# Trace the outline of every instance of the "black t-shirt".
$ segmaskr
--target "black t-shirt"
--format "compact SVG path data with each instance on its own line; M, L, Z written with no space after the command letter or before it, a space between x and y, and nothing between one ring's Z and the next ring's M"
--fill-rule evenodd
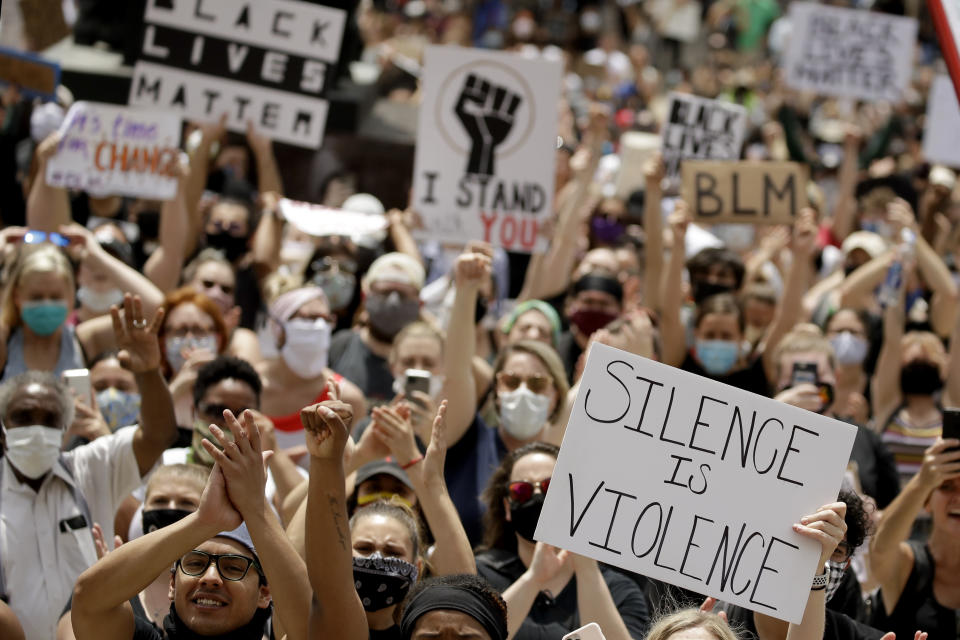
M857 424L858 429L849 460L856 463L860 483L864 493L874 499L880 509L886 508L898 494L900 489L900 482L893 456L884 443L880 435L873 431Z
M680 369L750 392L767 397L772 397L764 368L762 357L757 357L744 368L733 372L727 375L717 376L710 375L696 360L689 352L681 364Z
M572 384L577 363L583 352L583 350L576 341L571 329L568 329L560 335L557 346L557 351L564 365L567 376L568 382Z
M541 592L537 597L527 616L515 636L515 640L555 640L589 622L581 620L577 608L577 586L575 575L558 595L552 598ZM631 637L635 640L643 638L650 624L650 619L648 603L642 591L635 582L615 571L601 565L600 569L615 605ZM527 570L515 552L500 550L487 550L477 555L477 572L502 594Z
M393 377L387 360L373 353L362 340L358 332L351 329L337 331L332 339L329 354L329 367L358 386L365 396L369 404L376 406L390 401L394 397L393 386Z
M369 636L370 640L400 640L401 638L400 628L397 624L391 627L383 630L377 630L369 629Z
M823 640L880 640L884 634L884 632L854 620L843 614L833 610L828 606L825 612L825 628ZM727 613L730 624L738 630L738 637L742 640L759 640L754 620L753 612L738 606L727 605L723 608Z

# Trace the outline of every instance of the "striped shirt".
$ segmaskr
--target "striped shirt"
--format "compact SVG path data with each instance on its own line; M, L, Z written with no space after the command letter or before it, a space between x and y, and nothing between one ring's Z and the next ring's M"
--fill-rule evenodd
M919 471L922 465L925 450L933 445L942 432L942 417L934 422L919 426L913 426L907 423L901 416L902 410L898 409L893 415L882 433L883 442L894 457L897 470L900 480L901 488Z

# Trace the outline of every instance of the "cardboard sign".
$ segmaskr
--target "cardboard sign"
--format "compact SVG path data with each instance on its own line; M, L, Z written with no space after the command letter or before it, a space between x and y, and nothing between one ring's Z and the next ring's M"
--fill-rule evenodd
M56 90L60 81L60 69L59 65L33 54L4 47L0 47L0 86L16 85L24 96L29 98L38 97L51 101L56 99Z
M933 20L941 53L946 64L953 84L955 94L960 100L960 53L957 46L957 41L960 36L960 7L954 2L938 0L928 0L927 5Z
M172 111L192 121L214 121L227 113L229 129L244 132L249 121L276 141L317 149L321 145L329 103L320 97L325 87L328 65L337 61L346 20L346 11L302 1L281 0L147 0L143 39L130 90L129 103Z
M369 214L327 207L321 205L287 199L281 199L280 210L285 219L301 231L310 235L319 237L335 235L356 238L385 231L388 223L386 216Z
M743 161L739 162L689 160L682 163L682 191L684 200L689 204L696 221L710 224L725 223L792 224L801 209L807 205L806 190L808 167L797 163L780 162Z
M960 104L949 77L942 75L934 79L928 96L923 145L923 154L928 161L960 168L960 145L956 134L960 129Z
M823 505L836 500L856 433L856 427L673 368L602 344L594 344L590 353L534 538L574 552L784 620L800 623L821 552L821 545L794 532L791 526Z
M616 197L626 200L635 190L645 190L646 184L646 179L643 171L644 165L661 147L661 137L651 133L630 131L622 134L619 141L620 169L616 179Z
M166 200L174 197L177 187L176 179L168 172L171 161L178 157L181 126L180 118L174 113L130 108L80 101L70 108L59 131L62 137L57 152L48 162L46 180L50 186L84 190L103 195L112 194Z
M687 94L670 93L666 118L662 131L663 157L667 176L675 180L679 177L681 160L690 158L699 159L736 160L740 158L747 122L747 112L743 106L717 100L711 100Z
M813 91L823 95L871 100L899 100L910 82L916 42L917 24L915 19L862 10L846 9L808 2L796 2L789 5L792 30L784 61L786 83L792 88Z
M421 237L459 244L477 238L511 251L529 253L542 242L540 228L552 216L557 122L557 100L560 93L561 64L557 61L530 59L508 53L444 46L430 46L426 50L414 172L414 207L425 221Z

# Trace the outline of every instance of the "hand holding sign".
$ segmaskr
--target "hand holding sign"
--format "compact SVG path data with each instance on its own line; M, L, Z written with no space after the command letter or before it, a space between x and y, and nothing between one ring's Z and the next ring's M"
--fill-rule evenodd
M493 86L490 82L471 73L466 80L455 109L457 116L471 139L471 149L468 162L467 174L494 175L494 156L496 149L506 138L514 124L514 116L521 102L521 97L504 87Z
M847 527L844 519L846 511L846 502L836 502L821 507L816 513L805 516L797 523L793 527L797 533L814 540L820 544L821 552L818 566L822 568L825 563L829 560L837 546L843 539L846 533Z

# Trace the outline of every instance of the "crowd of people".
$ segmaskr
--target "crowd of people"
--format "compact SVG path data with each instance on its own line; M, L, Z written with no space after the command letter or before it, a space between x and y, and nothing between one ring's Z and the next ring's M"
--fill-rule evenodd
M555 204L543 252L523 256L476 240L457 247L431 239L409 202L388 210L347 163L315 179L323 204L381 219L383 231L311 236L281 213L286 171L271 141L251 123L245 135L227 131L223 121L184 123L184 153L167 168L178 184L175 198L159 201L53 188L44 179L72 95L62 86L55 101L24 97L14 83L3 90L0 136L0 412L3 458L0 474L0 639L18 640L277 639L283 638L553 640L594 621L609 640L960 639L960 441L944 431L960 401L960 190L954 170L927 162L920 147L931 80L944 69L925 8L914 3L853 3L861 10L913 15L921 25L910 90L897 102L861 102L800 93L786 86L778 62L790 26L786 0L684 0L551 2L362 0L352 16L360 40L359 63L373 69L381 101L417 103L422 49L432 43L485 47L562 60L564 70L555 156ZM794 531L819 545L821 555L801 622L792 624L538 542L533 538L591 346L597 342L857 426L841 494L812 514L797 513ZM642 187L624 198L615 195L621 133L659 131L670 90L738 103L749 113L744 158L804 162L810 169L806 206L792 225L702 225L655 153L644 164ZM36 40L36 15L25 11L24 47Z

